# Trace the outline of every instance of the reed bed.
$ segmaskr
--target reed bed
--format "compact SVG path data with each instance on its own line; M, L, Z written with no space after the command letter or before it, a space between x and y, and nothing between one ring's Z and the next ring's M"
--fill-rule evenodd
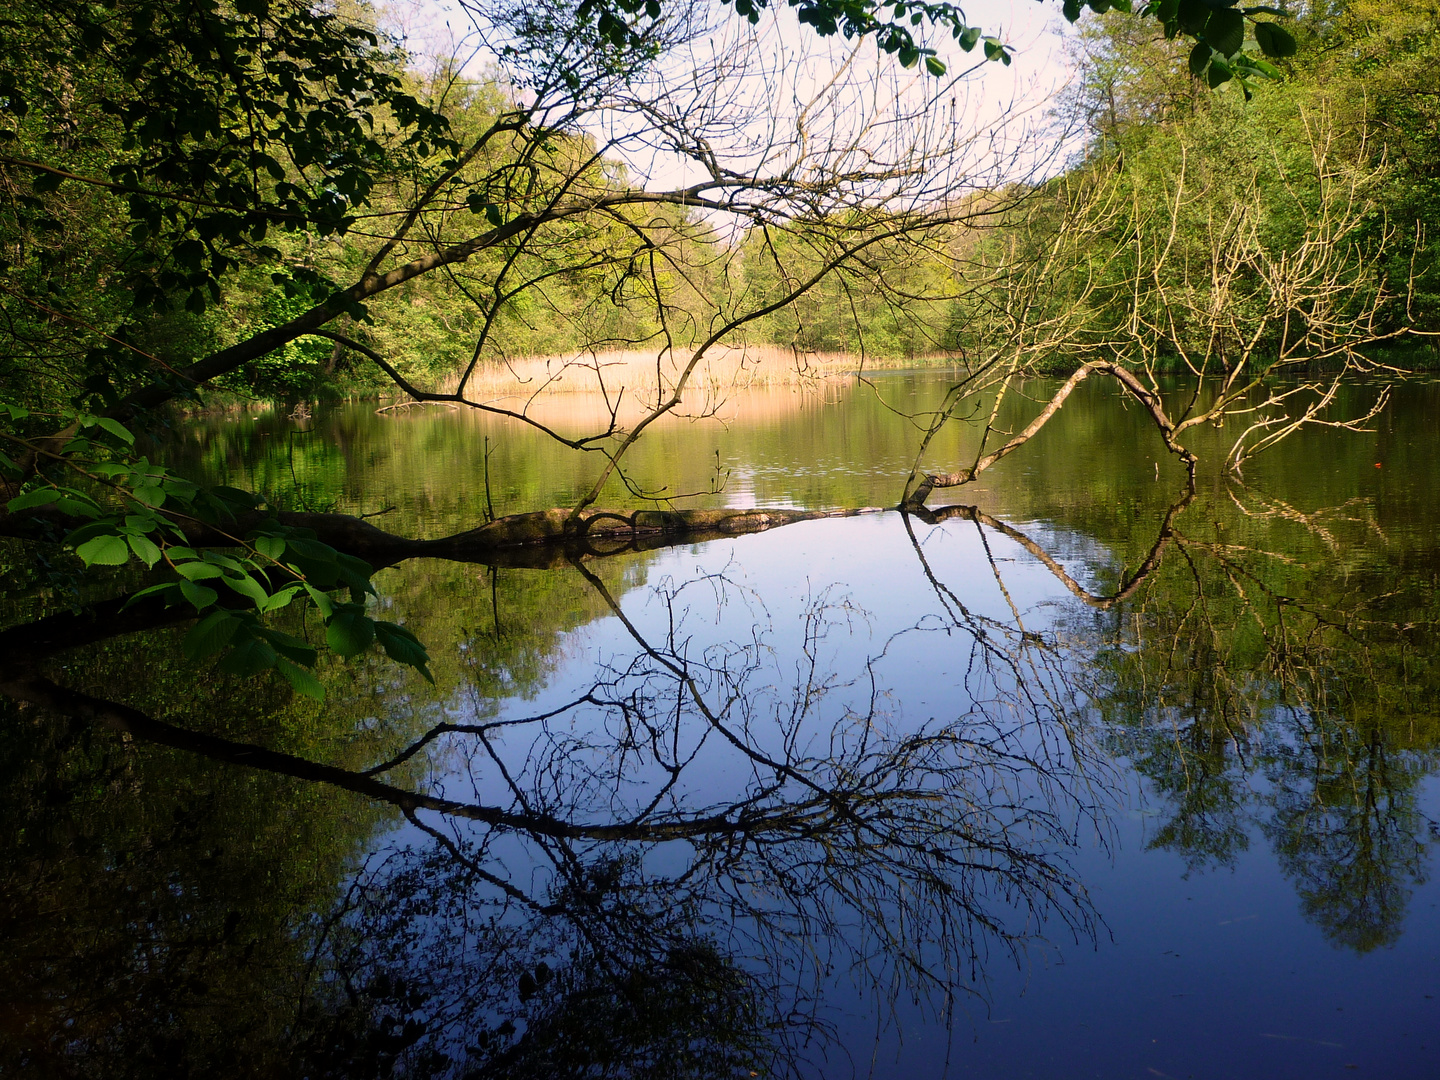
M556 394L597 394L614 399L622 393L627 399L653 403L672 392L691 354L685 351L614 350L602 352L524 358L475 370L466 387L466 396L473 401L531 399ZM769 389L816 387L852 376L862 368L862 358L852 353L799 352L773 345L715 346L703 357L686 386L686 400L695 404L725 399L738 392ZM863 359L864 370L951 366L949 357ZM461 373L457 371L442 379L436 389L443 393L455 393Z

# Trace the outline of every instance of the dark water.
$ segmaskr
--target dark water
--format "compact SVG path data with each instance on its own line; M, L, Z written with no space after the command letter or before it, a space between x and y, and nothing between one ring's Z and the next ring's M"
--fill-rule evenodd
M799 524L742 537L525 569L418 560L382 572L379 604L430 646L435 686L377 657L321 665L330 698L321 707L268 680L240 682L184 666L174 630L122 637L62 657L64 679L180 724L364 772L424 743L381 777L464 805L461 814L400 810L328 786L132 743L8 707L0 756L5 853L0 878L0 1069L19 1075L275 1075L1075 1077L1440 1076L1440 889L1431 878L1440 822L1440 669L1437 665L1440 386L1403 387L1372 433L1303 431L1233 478L1214 467L1236 432L1209 432L1195 444L1206 464L1193 497L1140 415L1102 386L1086 386L1037 440L954 497L978 509L927 520L892 512ZM596 469L537 436L453 413L390 416L352 405L300 424L268 416L191 424L166 453L198 474L265 490L291 506L365 513L398 534L443 535L500 514L573 500ZM743 402L735 422L667 425L639 448L632 484L702 494L684 505L882 506L895 503L919 436L900 411L936 399L935 377L897 376L831 401L777 393ZM973 436L960 425L934 444L931 466L960 464ZM1361 412L1375 391L1361 388L1341 406ZM640 505L618 486L606 505Z

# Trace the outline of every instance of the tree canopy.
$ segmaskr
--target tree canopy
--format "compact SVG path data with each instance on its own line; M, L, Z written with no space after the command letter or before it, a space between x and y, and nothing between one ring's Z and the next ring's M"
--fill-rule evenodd
M1242 6L1238 0L1150 0L1137 6L1130 0L1062 0L1063 17L1075 24L1086 9L1099 15L1112 10L1158 22L1167 40L1182 37L1195 42L1188 61L1191 71L1214 88L1235 78L1280 78L1280 71L1268 61L1295 56L1296 40L1280 20L1289 16L1284 9L1271 6ZM985 58L1010 64L1012 52L1004 42L979 25L972 25L961 4L896 0L784 0L802 22L820 36L873 37L877 46L909 68L922 60L930 73L943 77L948 68L925 39L926 28L949 34L967 53L982 43ZM576 11L581 19L593 19L598 32L619 43L635 36L635 17L658 18L666 6L658 0L583 0ZM773 5L767 0L724 0L740 16L754 22ZM1255 52L1245 51L1246 41L1253 42Z

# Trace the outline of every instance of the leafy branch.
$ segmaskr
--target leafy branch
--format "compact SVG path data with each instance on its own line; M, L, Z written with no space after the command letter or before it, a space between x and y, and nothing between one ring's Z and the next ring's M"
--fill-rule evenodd
M58 453L35 447L16 435L3 437L47 458L50 467L37 470L5 507L10 514L47 508L88 522L68 530L61 540L88 568L125 566L135 559L149 571L162 568L168 579L134 593L131 603L154 595L168 607L191 606L199 620L181 646L186 657L195 662L221 653L219 670L246 677L275 669L299 692L322 701L325 689L312 672L319 653L309 643L265 623L265 618L296 603L313 606L323 620L327 647L342 657L356 656L377 643L392 660L413 667L433 683L425 648L409 630L395 623L374 619L365 613L366 597L375 595L370 564L317 539L314 531L269 519L239 535L231 534L239 515L262 510L263 500L253 494L225 486L201 487L134 453L134 433L114 419L68 411L44 416L65 422L74 432ZM234 550L228 554L193 543L184 525L204 526ZM19 481L22 469L12 458L0 452L0 471ZM31 417L29 409L0 402L13 423ZM348 600L336 600L331 593L348 591ZM97 489L111 496L104 504L96 493Z

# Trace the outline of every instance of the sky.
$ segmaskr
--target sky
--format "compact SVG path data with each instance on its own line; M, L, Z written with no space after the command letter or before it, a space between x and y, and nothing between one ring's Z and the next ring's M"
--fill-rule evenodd
M1012 64L985 63L959 86L960 112L971 129L1010 125L1016 143L1045 123L1045 114L1056 96L1073 77L1074 71L1066 51L1068 28L1057 3L1028 0L971 0L963 6L968 21L1008 44L1013 52ZM469 70L479 77L493 62L493 57L468 53L461 42L470 21L456 0L393 0L383 9L386 20L401 31L408 49L417 54L469 56ZM782 82L755 93L779 93L800 101L808 94L807 79L823 81L836 61L823 56L841 57L851 46L840 38L818 39L781 4L779 11L763 15L761 28L770 42L811 57L810 74L795 74L801 68L793 63ZM632 146L617 153L628 165L632 181L653 189L674 187L696 179L694 168L674 158ZM949 36L936 34L930 43L953 73L976 66L983 56L979 47L967 55ZM876 67L893 61L881 59L872 45L858 50L853 65ZM909 94L924 94L935 86L933 79L915 72ZM737 27L740 20L731 13L719 25ZM596 129L591 133L601 138L616 132ZM1033 167L1023 164L1014 166L1019 173ZM956 111L955 94L951 94L951 112Z

